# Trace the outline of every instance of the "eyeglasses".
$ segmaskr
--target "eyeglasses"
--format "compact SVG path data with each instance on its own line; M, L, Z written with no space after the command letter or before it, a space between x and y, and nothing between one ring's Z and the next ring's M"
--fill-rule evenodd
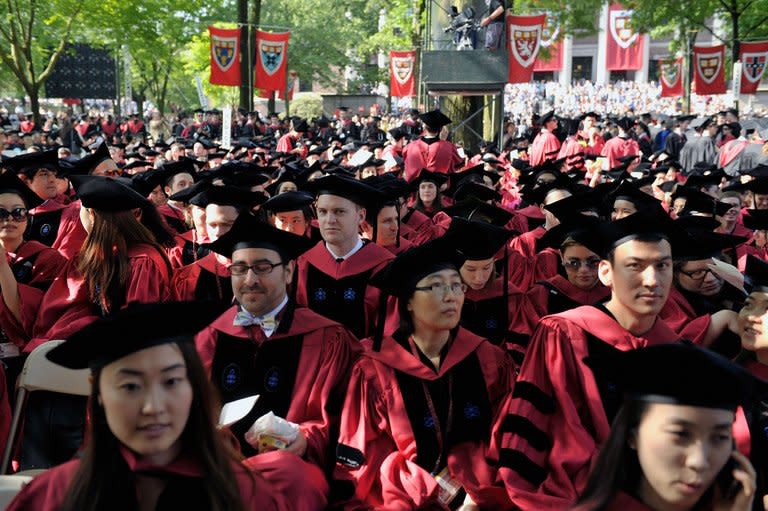
M457 295L465 293L467 289L467 285L463 283L453 283L449 284L435 283L428 286L416 287L415 290L418 291L429 292L438 297L443 297L450 293Z
M709 273L711 273L716 276L712 269L705 269L695 270L691 272L686 272L682 270L679 270L680 273L687 276L693 280L699 281L704 280Z
M21 222L27 219L28 214L28 210L25 208L15 208L10 211L0 207L0 222L4 221L10 218L17 222Z
M245 276L249 270L253 271L258 276L263 276L271 273L275 267L283 265L284 262L273 263L265 262L261 262L251 265L243 263L234 263L228 266L229 272L234 276Z
M600 259L594 258L584 260L576 259L569 259L564 261L563 264L567 269L575 270L577 271L581 266L585 266L589 269L596 269L599 267Z

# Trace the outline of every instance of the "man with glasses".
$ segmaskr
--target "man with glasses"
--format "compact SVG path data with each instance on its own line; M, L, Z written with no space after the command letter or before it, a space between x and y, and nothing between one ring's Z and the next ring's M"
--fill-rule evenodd
M282 442L281 448L305 460L306 479L316 484L318 506L311 509L325 509L328 490L322 471L330 467L334 459L337 425L351 366L360 350L360 344L345 327L295 303L287 293L297 267L295 259L314 245L310 239L277 229L244 214L239 217L230 231L210 245L211 250L232 261L229 267L235 304L196 337L196 343L205 366L224 403L258 394L260 397L251 413L230 427L244 455L249 456L274 450ZM245 434L256 420L269 412L298 426L298 435L292 440L265 437L255 438ZM250 466L271 463L281 452L249 459Z

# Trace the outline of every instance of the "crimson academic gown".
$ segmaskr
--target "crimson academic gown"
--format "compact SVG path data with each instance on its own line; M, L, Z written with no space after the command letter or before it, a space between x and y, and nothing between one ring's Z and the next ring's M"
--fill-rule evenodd
M537 166L542 164L548 160L553 160L557 159L561 144L558 138L552 133L547 130L542 128L537 135L529 148L529 162L531 166Z
M593 306L583 306L561 313L543 318L532 338L513 393L509 396L494 428L494 445L500 445L500 450L491 452L492 457L499 460L499 474L513 503L523 510L561 510L570 508L584 489L592 465L599 449L610 433L610 424L623 398L609 381L597 381L582 359L591 354L598 354L609 346L624 350L677 341L679 337L661 320L657 319L653 327L642 336L635 336L620 326L607 312Z
M157 210L170 228L176 234L181 234L190 230L189 226L187 225L183 211L176 208L167 203L157 207Z
M699 315L676 287L672 286L667 301L658 316L674 331L682 338L693 342L697 344L701 344L708 330L711 320L711 314Z
M509 282L525 292L529 289L538 281L545 280L557 275L560 259L557 250L550 248L540 248L538 242L548 230L541 226L512 239L509 244L508 262Z
M640 149L638 143L634 140L630 138L622 138L617 136L612 138L606 142L600 154L602 156L608 158L608 168L611 169L616 167L621 163L618 159L624 156L634 155L636 156L640 154Z
M604 138L600 135L596 133L591 136L587 133L583 131L579 131L578 136L581 142L583 142L584 146L585 153L591 155L599 156L605 144Z
M190 454L184 452L175 460L165 466L154 466L144 460L138 459L131 451L124 447L119 448L128 470L135 475L147 474L167 480L168 484L158 500L157 511L183 509L188 511L210 509L202 491L204 480L206 476L200 463ZM58 511L67 495L68 489L81 461L76 459L50 469L42 473L25 486L8 507L8 511ZM242 464L232 461L232 467L245 509L275 511L292 509L289 504L288 495L277 494L267 480L260 474L249 469ZM299 496L291 495L292 499Z
M585 156L585 151L584 146L580 143L576 137L572 136L567 138L561 147L556 159L565 159L566 166L568 170L583 170L585 165L584 154Z
M51 340L65 339L99 317L101 311L90 299L87 285L82 275L77 269L77 259L71 259L64 267L43 297L39 310L39 316L33 325L31 333L32 340L24 348L24 352L30 352L41 343ZM123 306L133 302L149 303L167 300L169 295L170 272L162 255L152 246L140 244L128 249L129 272Z
M446 140L442 140L438 137L422 137L407 144L403 150L404 166L404 179L409 182L423 169L439 173L450 173L463 163L454 144Z
M400 237L399 242L399 246L396 244L385 246L383 247L395 256L415 246L411 242L404 238Z
M80 251L88 234L83 227L80 218L80 201L70 202L64 195L60 195L47 201L30 211L30 219L27 239L40 242L45 245L58 250L66 257L70 259Z
M406 339L398 333L384 338L379 352L372 351L370 338L363 342L367 350L354 366L342 414L335 479L341 494L349 499L343 505L344 509L410 510L421 509L444 509L437 505L438 483L432 474L441 451L436 425L447 438L441 450L446 454L437 468L437 474L447 467L451 476L459 482L481 508L499 510L510 509L510 504L500 487L491 487L496 471L484 460L489 438L489 429L501 401L512 389L513 379L509 360L501 349L460 327L441 355L440 369L436 371L422 354L415 355ZM448 411L453 411L450 421Z
M172 266L175 269L192 264L201 259L210 253L210 249L203 245L210 241L206 238L200 239L195 229L191 229L181 234L175 236L176 245L166 250L168 256Z
M219 262L215 253L209 253L202 258L189 265L179 268L174 271L170 286L172 299L179 301L194 301L194 300L219 302L226 305L231 303L234 295L231 282L231 276L226 264Z
M410 228L411 232L415 232L423 223L427 222L430 218L423 213L411 207L405 215L401 219L401 225L405 225ZM410 234L403 233L403 236L410 239Z
M9 254L11 261L11 268L17 281L20 305L21 321L16 318L7 307L4 300L0 300L0 325L3 334L8 340L3 342L12 342L20 348L24 347L29 340L29 334L38 318L38 313L45 293L62 270L67 264L67 259L58 251L35 241L25 241L20 246L16 254Z
M232 325L240 305L233 306L196 336L196 344L204 365L224 403L256 394L261 396L253 411L231 428L239 442L244 453L251 455L257 453L244 439L244 435L256 419L270 411L276 415L298 424L307 439L306 459L322 468L329 468L332 457L328 447L334 444L329 432L336 430L340 408L352 364L361 349L356 338L343 326L304 307L296 307L290 301L279 315L280 323L277 330L267 338L259 326L245 327Z
M324 241L320 241L311 249L298 258L298 282L296 296L297 303L307 307L322 315L339 322L351 330L356 337L363 338L372 334L377 317L380 293L378 289L368 284L372 276L383 268L394 257L388 250L368 241L358 252L341 262L337 262L326 247Z

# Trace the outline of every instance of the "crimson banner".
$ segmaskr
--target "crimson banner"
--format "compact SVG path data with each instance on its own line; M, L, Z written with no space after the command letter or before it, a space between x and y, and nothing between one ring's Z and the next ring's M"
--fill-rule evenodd
M756 93L759 86L765 70L768 57L768 41L760 42L744 42L740 43L740 59L742 63L741 93L748 94L752 94Z
M217 85L239 86L241 82L239 50L240 34L240 29L219 29L209 25L210 43L210 53L211 59L210 66L211 70L209 83Z
M416 59L416 51L390 51L390 95L393 97L411 97L415 95L415 81L413 73Z
M534 63L538 54L545 18L544 14L528 16L512 15L507 16L508 43L509 57L509 76L508 83L525 83L530 82L534 68Z
M631 27L631 19L634 10L624 8L621 4L611 4L608 9L606 46L606 70L638 70L642 68L644 53L644 38Z
M682 68L683 60L681 56L673 60L659 59L659 79L661 86L661 97L681 97L683 94L683 70Z
M694 78L694 90L699 95L722 94L726 93L725 72L724 44L710 47L694 46L693 58Z
M280 91L286 89L286 72L288 45L290 32L278 33L272 33L256 30L256 53L255 88L271 91Z
M540 72L560 71L562 67L561 41L559 40L560 32L560 23L556 16L552 15L551 13L547 13L542 31L540 43L541 48L547 48L549 56L545 58L540 51L534 64L534 72Z

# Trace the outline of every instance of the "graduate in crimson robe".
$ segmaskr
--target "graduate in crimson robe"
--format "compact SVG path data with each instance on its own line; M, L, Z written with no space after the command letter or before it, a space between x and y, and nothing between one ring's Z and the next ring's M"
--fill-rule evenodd
M557 128L558 122L553 110L541 117L541 130L536 136L529 148L529 162L531 166L538 166L543 164L549 160L554 160L558 158L558 153L560 152L561 144L554 132Z
M599 156L605 144L605 140L597 131L595 125L600 119L599 115L593 112L587 112L581 116L582 125L581 129L578 133L578 137L580 142L584 148L585 154L595 156Z
M494 429L494 445L500 447L491 454L500 463L499 474L514 505L522 509L569 509L583 490L593 460L601 444L608 436L618 397L604 381L596 380L582 360L588 355L596 355L610 347L625 350L674 341L680 338L657 315L665 301L672 282L672 248L668 240L673 229L666 216L637 213L624 219L600 226L602 243L599 273L602 282L611 288L611 297L602 307L584 306L543 318L532 338L512 395L508 399ZM644 262L635 273L620 271L631 258L642 258ZM639 292L654 298L642 299L636 297Z
M631 136L632 129L634 125L635 121L628 117L624 117L617 120L616 123L619 129L619 134L606 142L599 156L608 158L608 168L612 169L620 165L620 158L631 155L636 156L640 155L640 149L638 144Z
M409 183L423 169L438 173L451 173L461 165L463 161L454 144L440 136L442 128L453 122L438 110L425 113L421 117L425 135L407 144L403 150L404 168L404 177Z
M364 340L365 352L354 366L342 414L334 486L344 499L338 506L343 509L448 509L464 503L474 503L482 509L502 510L511 508L502 488L493 486L495 471L485 460L489 428L501 399L511 391L513 383L510 362L500 348L458 326L463 285L457 270L464 258L441 238L402 253L377 280L383 291L397 298L402 327L386 335L383 329L372 339ZM424 340L427 331L433 334L430 346ZM441 484L452 487L452 491L441 491ZM431 314L429 322L421 322L424 314Z
M206 245L209 241L207 234L205 206L191 204L190 201L198 195L212 186L208 180L201 180L196 183L170 196L169 200L175 201L190 209L190 213L193 223L193 228L175 236L176 245L166 251L174 269L193 264L210 253Z
M191 197L185 191L191 188L196 193L203 192L208 183L196 186L197 174L194 162L188 158L183 158L179 160L167 162L154 171L150 181L153 183L147 186L150 190L155 188L152 184L156 183L161 184L168 199L165 204L158 206L158 211L176 234L181 234L187 232L189 228L184 210L186 199L187 203Z
M362 183L348 178L332 175L318 179L307 184L306 189L315 194L319 226L323 240L297 259L298 283L296 289L296 300L298 304L308 307L317 313L339 322L348 328L360 339L368 335L373 331L380 292L368 282L393 256L390 252L376 244L360 238L359 230L366 213L365 205L382 198L378 191Z

